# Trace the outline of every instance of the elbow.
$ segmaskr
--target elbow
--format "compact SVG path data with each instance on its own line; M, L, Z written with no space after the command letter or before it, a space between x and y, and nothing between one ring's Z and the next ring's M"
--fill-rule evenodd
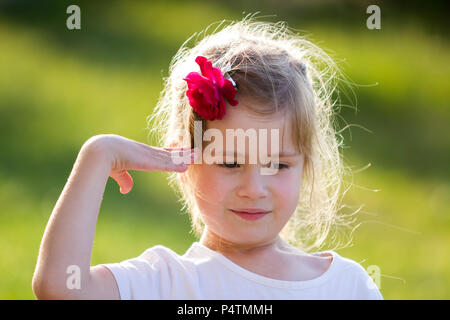
M47 278L43 277L38 277L34 276L32 280L32 290L37 300L81 300L86 299L85 295L85 291L79 290L72 290L67 288L64 280L62 286Z
M54 298L50 293L49 286L41 278L34 276L32 280L32 290L37 300L53 300Z
M47 279L40 277L34 276L32 280L32 290L37 300L66 300L75 299L68 291L67 289L59 288L53 283Z

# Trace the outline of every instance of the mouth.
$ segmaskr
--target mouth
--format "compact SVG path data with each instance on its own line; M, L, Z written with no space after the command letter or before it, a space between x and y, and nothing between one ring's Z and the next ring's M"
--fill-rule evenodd
M255 209L251 208L253 209L239 209L235 210L231 209L230 210L237 215L246 220L257 220L262 218L271 212L266 210L260 209Z

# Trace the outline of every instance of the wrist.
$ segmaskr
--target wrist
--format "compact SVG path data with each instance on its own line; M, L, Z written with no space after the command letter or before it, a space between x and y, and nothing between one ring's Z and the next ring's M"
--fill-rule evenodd
M91 138L85 142L81 149L80 154L82 157L86 157L90 159L94 159L97 162L102 163L107 166L109 170L113 167L114 158L112 150L108 142L108 139L106 135L98 135Z

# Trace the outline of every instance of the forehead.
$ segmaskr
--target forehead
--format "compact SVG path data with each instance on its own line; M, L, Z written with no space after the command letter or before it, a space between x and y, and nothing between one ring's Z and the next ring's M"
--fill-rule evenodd
M234 130L234 132L239 132L235 130L241 129L245 132L249 129L254 130L258 137L258 141L263 137L259 135L261 129L266 129L267 135L268 150L270 150L271 138L271 130L277 130L279 139L278 138L279 151L282 152L295 153L294 141L292 141L292 125L287 112L281 110L275 113L265 114L259 113L254 110L268 110L267 106L262 106L255 102L240 98L238 106L232 106L227 104L227 108L225 116L220 120L206 121L206 129L216 129L220 130L225 138L227 130L228 129Z

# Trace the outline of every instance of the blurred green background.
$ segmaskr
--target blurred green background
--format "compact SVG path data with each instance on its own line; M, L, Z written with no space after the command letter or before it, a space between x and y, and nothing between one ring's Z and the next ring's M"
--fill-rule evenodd
M341 97L343 106L340 113L340 126L351 125L341 133L345 138L344 159L356 172L345 180L354 185L345 196L345 202L354 209L363 205L357 216L360 225L351 236L352 244L336 251L366 267L377 264L381 271L380 289L385 299L450 299L450 293L450 128L449 87L450 61L447 17L444 2L396 4L380 1L292 1L100 1L3 1L0 5L0 204L0 299L34 299L31 282L41 239L52 210L66 182L81 146L91 135L112 133L150 144L155 142L147 140L146 120L157 100L172 57L188 37L214 23L209 32L213 31L221 20L238 20L250 13L259 12L260 21L285 21L334 56L343 70L357 85ZM180 213L180 206L163 173L132 172L135 187L128 195L121 195L115 181L109 178L101 207L93 251L92 264L116 262L137 256L152 245L163 244L182 255L195 239L190 233L188 217ZM366 7L375 3L381 7L381 30L368 30ZM66 7L77 3L81 9L81 30L68 30ZM329 241L322 249L333 246Z

